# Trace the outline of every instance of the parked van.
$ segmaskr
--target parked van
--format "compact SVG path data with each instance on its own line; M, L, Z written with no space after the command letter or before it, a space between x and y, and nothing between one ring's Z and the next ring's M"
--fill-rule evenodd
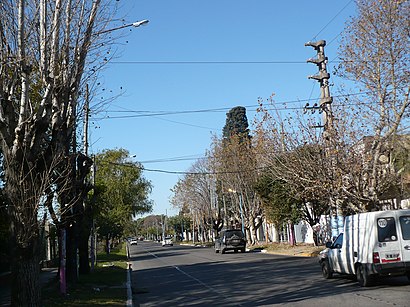
M398 275L407 275L410 282L410 210L390 210L374 212L362 213L345 217L343 232L332 242L326 243L326 250L322 251L319 256L323 276L328 279L332 277L333 273L350 274L356 275L358 283L362 286L367 286L371 285L375 277L379 276Z

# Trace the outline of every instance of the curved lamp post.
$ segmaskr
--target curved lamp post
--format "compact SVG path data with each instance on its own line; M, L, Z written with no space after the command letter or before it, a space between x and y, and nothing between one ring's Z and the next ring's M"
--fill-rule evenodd
M134 22L134 23L127 24L117 27L101 31L95 34L97 35L106 33L121 29L129 27L138 27L146 24L150 21L146 19L143 20Z

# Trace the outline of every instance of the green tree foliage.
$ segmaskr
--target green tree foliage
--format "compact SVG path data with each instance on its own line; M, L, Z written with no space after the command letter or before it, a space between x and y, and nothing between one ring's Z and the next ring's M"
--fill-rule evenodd
M168 218L168 227L173 230L178 240L182 240L187 238L182 238L182 236L185 236L185 232L187 231L191 231L192 220L189 216L181 214L171 217Z
M218 195L218 199L229 198L233 199L231 203L237 206L231 206L232 210L229 217L224 217L225 221L229 220L235 223L241 224L243 219L245 232L247 232L247 236L252 244L256 243L257 237L257 230L261 225L259 216L262 216L262 209L254 188L258 176L256 154L250 134L246 111L245 107L235 107L227 113L226 123L223 129L223 139L219 141L215 140L212 154L218 182L216 186L221 187L220 192L223 195Z
M228 139L234 135L240 135L243 137L249 138L249 130L248 126L249 126L247 117L246 112L246 107L238 106L231 109L226 115L227 116L225 125L223 128L223 138Z
M135 215L150 212L152 209L152 204L148 197L151 190L151 183L142 176L142 166L136 162L131 162L128 151L122 149L116 150L106 150L96 156L96 196L95 200L97 213L96 220L99 234L106 239L107 247L111 239L120 238L124 235L124 229L128 227Z
M301 202L300 200L292 196L291 188L282 180L274 180L268 175L262 175L259 179L255 188L262 201L263 206L266 216L270 222L279 227L289 222L297 223L300 219L301 215L298 206Z

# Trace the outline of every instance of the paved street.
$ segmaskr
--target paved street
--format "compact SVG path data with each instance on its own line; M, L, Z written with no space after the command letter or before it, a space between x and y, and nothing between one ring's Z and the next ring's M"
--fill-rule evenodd
M162 247L159 243L149 242L139 242L137 246L132 246L130 250L133 270L132 279L134 306L268 306L272 305L305 306L407 306L410 299L410 286L406 278L397 277L385 279L371 288L360 288L352 278L337 276L330 280L325 280L322 276L316 258L294 257L249 252L244 254L230 252L223 255L214 253L213 249L184 246Z

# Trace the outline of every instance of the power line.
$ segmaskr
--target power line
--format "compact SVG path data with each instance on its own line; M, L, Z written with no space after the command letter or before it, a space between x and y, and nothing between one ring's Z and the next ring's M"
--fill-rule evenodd
M108 161L100 161L99 164L114 165L116 166L137 168L143 171L154 172L170 174L183 175L208 175L229 174L233 174L248 173L251 171L256 171L266 169L270 167L264 167L248 169L244 169L232 171L208 172L207 171L201 172L176 171L163 170L159 169L148 169L143 167L139 161L138 164L132 162L128 163L123 163Z
M219 112L224 112L229 111L232 107L223 107L225 108L205 109L194 110L172 111L143 111L129 110L131 111L119 110L107 111L107 113L139 113L134 115L112 116L108 116L100 118L100 120L105 119L124 119L128 118L151 117L163 116L185 114L204 113ZM308 102L320 99L320 98L313 99L309 98L307 99L303 99L287 101L277 102L276 104L278 105ZM372 90L367 92L363 92L348 94L338 95L332 96L335 98L343 98L356 96L365 95L372 93ZM275 110L283 111L284 110L301 110L305 107L282 107L280 108L275 108ZM243 106L246 108L257 108L261 106L258 103L253 105L249 105ZM336 106L345 106L352 105L354 104L333 104ZM366 105L370 103L355 103L357 104Z
M183 156L179 157L167 158L152 160L140 161L141 164L154 163L170 162L185 161L194 160L203 159L205 158L201 155L192 155L188 156Z
M319 35L321 33L338 17L342 12L343 11L354 1L352 0L351 0L334 16L316 35L312 38L312 41L316 40L316 39ZM332 41L333 43L333 40Z
M180 65L206 65L210 64L214 65L227 64L235 64L233 65L242 64L306 64L306 61L112 61L109 63L116 64L131 64L135 65L142 64L158 64L162 65L162 64L166 65L170 64L175 65L173 64Z

